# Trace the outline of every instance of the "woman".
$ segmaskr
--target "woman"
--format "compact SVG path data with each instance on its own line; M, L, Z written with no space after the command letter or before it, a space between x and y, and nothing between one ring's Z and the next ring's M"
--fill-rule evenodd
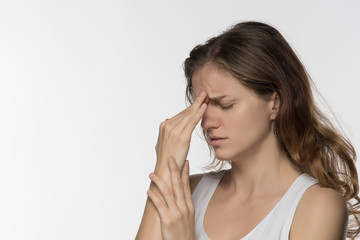
M238 239L299 239L336 240L348 237L354 239L359 233L359 213L358 178L355 166L356 153L350 142L340 134L314 104L309 77L302 64L282 35L271 26L257 22L242 22L221 34L194 48L185 62L185 73L187 80L186 96L192 105L172 118L161 123L156 147L157 161L154 173L150 174L151 183L143 218L136 239L211 239L215 240ZM200 119L205 138L214 156L212 166L218 171L189 177L189 165L186 159L190 144L191 134ZM354 217L354 224L348 229L348 216ZM230 170L221 170L225 162L231 164Z

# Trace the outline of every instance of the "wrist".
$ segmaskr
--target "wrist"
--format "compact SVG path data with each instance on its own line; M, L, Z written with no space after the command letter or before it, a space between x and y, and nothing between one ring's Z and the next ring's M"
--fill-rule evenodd
M154 173L159 177L171 188L171 177L169 169L164 167L157 167L159 166L155 167L153 174ZM156 189L154 190L158 189L156 185L152 182L151 181L150 188L151 190Z
M162 161L160 165L159 162L161 161L157 161L157 163L155 167L154 172L156 174L162 178L164 179L166 178L170 178L170 172L168 166L167 161Z

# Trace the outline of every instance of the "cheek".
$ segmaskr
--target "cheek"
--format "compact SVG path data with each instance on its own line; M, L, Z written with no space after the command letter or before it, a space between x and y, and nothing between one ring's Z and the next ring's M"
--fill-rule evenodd
M240 109L234 112L232 117L233 121L229 124L229 128L234 130L230 132L236 139L242 142L255 140L257 138L263 136L264 132L268 130L270 126L270 122L267 119L265 109L261 106L255 105L253 106L249 105L248 107Z

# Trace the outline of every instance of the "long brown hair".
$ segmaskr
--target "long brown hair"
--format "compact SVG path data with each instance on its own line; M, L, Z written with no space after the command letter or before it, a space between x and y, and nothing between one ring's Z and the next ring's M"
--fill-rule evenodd
M349 214L353 218L348 227L347 237L353 239L360 233L360 199L358 195L359 187L357 171L355 166L356 152L349 140L337 130L331 122L319 109L315 104L312 92L313 82L301 62L283 36L274 28L266 24L258 22L243 22L233 26L221 34L208 40L205 44L199 45L194 48L184 63L184 70L187 81L186 94L187 101L191 104L194 100L194 95L192 81L193 74L207 62L211 62L221 69L228 72L246 86L265 98L276 91L280 98L280 107L274 126L275 136L290 160L303 172L307 173L317 179L322 187L328 187L335 190L344 197L347 202ZM224 163L214 157L210 166L221 169ZM212 154L214 152L205 129L203 133Z

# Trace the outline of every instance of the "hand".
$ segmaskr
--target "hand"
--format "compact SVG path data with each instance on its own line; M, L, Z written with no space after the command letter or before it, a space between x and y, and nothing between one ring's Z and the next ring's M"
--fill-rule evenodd
M195 211L193 204L189 182L189 162L186 160L180 177L180 172L174 160L171 156L168 161L168 165L170 172L171 182L172 188L169 187L161 177L154 173L149 176L153 183L155 183L160 192L156 192L149 189L147 193L149 197L154 204L159 214L161 223L161 232L164 240L195 240L195 219L194 215Z
M156 173L164 177L168 176L167 165L166 161L169 156L173 156L179 169L182 169L189 150L191 137L193 131L203 115L207 106L204 102L206 96L206 92L202 92L196 99L192 105L187 108L170 119L168 119L160 124L159 133L157 143L155 147L157 156L157 160L155 170Z

